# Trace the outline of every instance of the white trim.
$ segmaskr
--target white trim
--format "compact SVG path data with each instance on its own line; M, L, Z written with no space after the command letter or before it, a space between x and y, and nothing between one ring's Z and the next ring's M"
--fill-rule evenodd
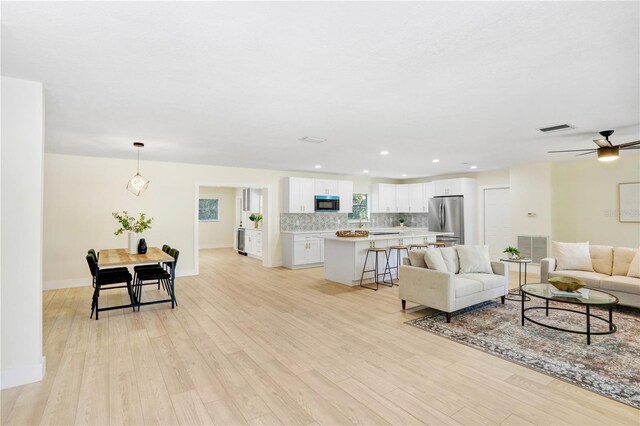
M43 356L40 363L29 365L24 365L14 369L2 371L0 377L0 388L5 389L40 381L44 378L46 371L46 357Z

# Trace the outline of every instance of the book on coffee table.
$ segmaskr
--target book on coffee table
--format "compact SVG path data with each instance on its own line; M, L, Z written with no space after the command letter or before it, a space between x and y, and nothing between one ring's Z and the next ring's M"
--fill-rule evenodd
M561 297L565 297L584 298L588 298L589 296L589 290L587 289L581 289L577 291L573 292L570 292L558 290L555 289L550 292L554 295L552 296Z

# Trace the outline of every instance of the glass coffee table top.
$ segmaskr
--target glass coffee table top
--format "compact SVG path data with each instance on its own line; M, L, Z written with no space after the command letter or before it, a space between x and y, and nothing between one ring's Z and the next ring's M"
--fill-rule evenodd
M617 297L608 293L590 288L583 288L578 291L582 294L578 297L557 295L553 293L558 291L553 285L544 283L537 283L533 284L524 284L521 289L523 293L549 300L553 300L561 302L572 303L584 305L608 305L615 304L619 301Z

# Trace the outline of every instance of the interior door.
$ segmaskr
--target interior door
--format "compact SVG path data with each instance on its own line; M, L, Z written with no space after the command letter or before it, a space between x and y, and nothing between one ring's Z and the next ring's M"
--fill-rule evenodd
M493 188L484 190L484 244L489 246L489 252L492 260L497 260L504 256L502 251L512 243L510 213L510 192L509 188Z

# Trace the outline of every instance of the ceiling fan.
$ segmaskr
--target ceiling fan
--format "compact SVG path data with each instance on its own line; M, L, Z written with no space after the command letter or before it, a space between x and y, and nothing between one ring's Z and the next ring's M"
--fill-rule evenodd
M583 152L577 156L585 155L597 152L598 160L603 161L612 161L618 159L620 150L636 149L640 149L640 140L617 145L613 145L609 140L609 138L614 132L614 130L607 130L599 132L603 139L592 140L599 147L595 149L562 150L550 151L548 153L580 152Z

